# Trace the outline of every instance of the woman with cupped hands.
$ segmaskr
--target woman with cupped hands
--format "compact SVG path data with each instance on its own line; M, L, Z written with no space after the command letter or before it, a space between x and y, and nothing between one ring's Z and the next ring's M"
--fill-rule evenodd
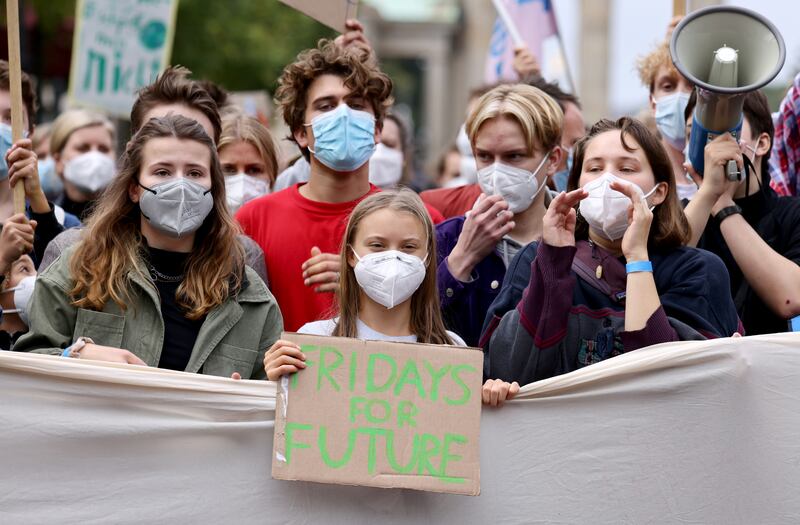
M663 342L729 336L741 329L731 296L725 267L718 257L705 251L685 246L691 232L676 195L675 182L666 152L656 137L641 123L626 117L615 122L601 119L577 146L567 192L559 194L550 205L543 219L542 243L529 245L519 257L526 257L530 264L518 264L515 271L527 273L528 285L517 307L490 324L482 339L488 341L484 374L501 384L515 381L524 384L574 370L623 353Z

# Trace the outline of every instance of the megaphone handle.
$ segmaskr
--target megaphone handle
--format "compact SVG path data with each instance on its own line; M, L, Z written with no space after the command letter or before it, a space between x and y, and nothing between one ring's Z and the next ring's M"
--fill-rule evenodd
M726 167L726 175L728 180L734 181L738 181L742 180L741 171L738 166L735 160L728 160Z

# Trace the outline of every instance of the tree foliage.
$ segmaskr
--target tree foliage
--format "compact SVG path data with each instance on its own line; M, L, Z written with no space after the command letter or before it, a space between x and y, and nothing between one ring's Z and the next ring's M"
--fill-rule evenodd
M335 33L321 24L276 0L180 0L172 59L172 64L181 64L192 70L194 77L212 80L229 90L244 90L267 89L273 93L283 67L294 59L299 52L315 45L318 39L335 37Z

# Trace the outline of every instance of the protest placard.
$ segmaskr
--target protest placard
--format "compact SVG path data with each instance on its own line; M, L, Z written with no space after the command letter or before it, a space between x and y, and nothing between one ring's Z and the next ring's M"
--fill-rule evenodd
M272 476L277 479L395 488L403 488L471 495L480 493L479 434L483 353L479 350L461 347L369 341L355 339L286 334L282 338L298 343L305 355L307 368L293 375L282 378L278 388L272 470Z
M78 0L69 87L69 96L73 103L90 106L121 117L128 117L138 89L153 82L157 76L169 63L174 33L175 21L178 0Z
M314 0L279 0L283 3L301 12L323 24L339 32L343 32L345 25L345 21L349 18L355 18L357 14L358 0L328 0L324 1Z

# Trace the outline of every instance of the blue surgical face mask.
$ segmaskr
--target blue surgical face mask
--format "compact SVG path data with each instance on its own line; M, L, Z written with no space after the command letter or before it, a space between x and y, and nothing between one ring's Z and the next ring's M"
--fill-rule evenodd
M375 119L369 112L354 110L345 104L342 104L334 110L315 117L310 124L314 135L314 149L308 148L316 159L329 168L335 171L346 172L354 171L364 165L372 155L375 149Z
M574 149L570 147L566 152L566 165L565 169L557 171L553 176L553 181L558 192L566 191L569 175L573 165L573 159Z
M670 145L677 150L682 151L685 145L685 121L684 112L688 104L690 95L682 92L678 92L662 97L656 101L656 110L655 119L658 130Z
M62 194L63 190L63 183L56 172L55 168L56 164L52 156L48 156L47 158L38 160L38 172L41 187L47 198L52 201Z
M10 125L4 123L0 123L0 180L7 180L9 171L5 156L13 144L12 135L12 129Z

